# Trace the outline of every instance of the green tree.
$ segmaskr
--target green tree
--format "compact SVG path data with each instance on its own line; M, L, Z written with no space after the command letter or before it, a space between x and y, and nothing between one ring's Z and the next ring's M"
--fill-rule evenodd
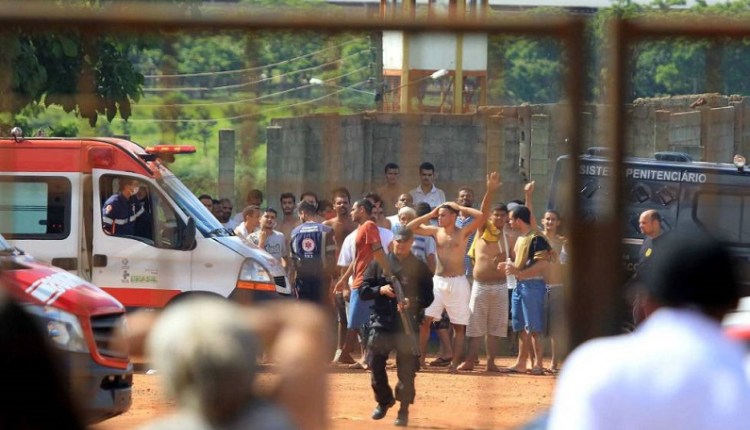
M74 112L85 119L93 126L101 114L111 121L118 112L124 118L129 118L131 111L131 102L139 99L143 78L127 59L127 52L138 46L130 40L108 36L91 38L74 31L59 33L31 33L18 29L9 31L3 38L3 58L7 59L0 73L7 73L0 86L0 111L16 114L30 104L59 105L67 112ZM50 8L61 7L50 2Z
M111 121L118 114L124 119L131 117L131 103L140 100L144 77L134 66L130 59L140 51L154 45L158 38L154 36L92 35L73 30L58 32L30 32L20 28L6 27L0 39L0 51L5 60L0 67L0 111L14 115L30 105L59 105L68 113L73 112L78 116L87 119L91 127L95 126L100 115ZM48 2L49 13L54 14L56 9L71 8L96 9L102 4L115 2L120 0L99 1L95 0L58 0ZM202 0L157 0L171 3L189 13L197 13Z

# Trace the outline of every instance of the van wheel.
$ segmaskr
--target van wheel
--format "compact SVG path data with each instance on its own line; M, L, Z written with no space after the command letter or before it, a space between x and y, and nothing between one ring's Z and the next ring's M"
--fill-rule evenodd
M217 299L226 300L223 296L212 292L206 291L189 291L180 294L174 297L166 304L165 308L173 305L173 304L182 302L186 300L191 300L201 298L213 298Z

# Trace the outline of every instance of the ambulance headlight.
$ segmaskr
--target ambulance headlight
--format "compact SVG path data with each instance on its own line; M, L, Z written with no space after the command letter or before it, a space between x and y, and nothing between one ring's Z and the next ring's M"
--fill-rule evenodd
M273 279L267 270L257 261L250 258L246 258L241 268L239 276L240 281L269 283L273 283Z
M25 309L41 320L42 326L48 337L56 347L67 351L88 353L88 349L82 328L76 316L67 312L55 308L32 305L26 305Z

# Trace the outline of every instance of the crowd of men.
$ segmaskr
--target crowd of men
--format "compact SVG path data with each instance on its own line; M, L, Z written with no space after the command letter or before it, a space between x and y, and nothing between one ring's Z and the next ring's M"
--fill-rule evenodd
M493 205L492 199L502 185L498 173L488 173L485 193L479 208L474 208L474 189L461 186L454 201L447 201L444 191L435 185L436 173L434 165L426 161L419 166L419 185L410 190L400 184L400 167L392 162L384 167L384 185L354 201L349 191L342 186L331 191L330 200L322 201L314 192L304 192L298 202L294 193L286 192L279 196L280 215L272 208L263 208L263 193L257 189L248 192L245 209L232 217L231 203L202 195L198 198L228 228L251 243L266 250L288 268L297 298L333 307L338 321L338 340L332 363L356 369L370 369L378 406L372 418L381 419L396 400L402 401L397 425L408 423L408 405L414 401L414 373L422 366L446 366L450 372L474 370L482 340L486 338L487 372L544 374L557 368L544 369L541 336L549 334L547 290L560 284L559 268L564 238L557 233L561 217L555 212L546 212L543 225L548 234L540 232L529 207L534 183L527 185L525 200ZM518 359L512 367L502 368L494 364L500 337L508 337L509 318L514 335L518 337ZM399 381L394 399L385 375L385 358L396 349ZM428 363L426 357L431 328L436 331L441 342L439 355ZM393 284L397 282L403 288L400 300Z
M492 198L502 185L496 171L487 174L486 189L479 208L474 208L474 190L461 186L454 201L446 201L444 192L435 186L435 167L429 163L419 165L420 186L406 192L399 186L399 167L391 162L385 166L385 185L355 201L345 187L333 189L329 201L321 201L312 191L301 194L299 204L292 192L280 195L281 219L273 208L263 208L263 193L257 189L248 193L245 208L233 216L232 200L198 196L205 206L226 227L252 245L264 249L287 268L297 299L334 309L338 319L338 342L332 363L371 371L371 384L377 404L371 418L381 420L398 400L400 405L394 425L408 426L410 406L416 397L415 376L421 366L446 366L451 373L474 370L482 339L486 339L487 372L544 374L557 372L554 315L559 312L567 241L560 233L561 217L556 211L545 211L538 229L531 202L535 183L526 184L524 199L493 205ZM649 209L640 215L639 226L644 236L636 271L630 285L633 295L633 317L639 328L631 335L591 341L578 348L566 361L549 418L549 428L632 428L636 422L641 428L745 428L750 388L743 350L724 336L718 323L738 303L739 287L727 248L702 231L663 233L660 213ZM135 181L122 181L101 210L107 234L136 235L137 221L145 215L144 192ZM508 336L508 328L518 339L518 355L514 365L499 368L495 363L499 338ZM437 358L425 363L430 330L435 328L442 343ZM398 381L394 391L389 384L385 362L395 350ZM547 335L552 341L552 367L545 369L542 339Z

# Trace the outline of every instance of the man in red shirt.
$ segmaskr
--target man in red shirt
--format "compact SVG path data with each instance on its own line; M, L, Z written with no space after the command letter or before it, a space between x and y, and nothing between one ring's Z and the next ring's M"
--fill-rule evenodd
M348 320L347 345L352 346L356 339L357 334L365 325L369 319L371 311L369 303L360 299L359 294L359 289L363 282L365 270L374 258L383 269L385 277L389 277L391 273L381 242L377 225L371 220L373 205L368 199L360 199L353 204L351 211L351 217L353 221L359 224L355 239L355 257L353 265L353 281L351 289ZM362 357L358 367L366 368L364 344L361 344L362 350Z

